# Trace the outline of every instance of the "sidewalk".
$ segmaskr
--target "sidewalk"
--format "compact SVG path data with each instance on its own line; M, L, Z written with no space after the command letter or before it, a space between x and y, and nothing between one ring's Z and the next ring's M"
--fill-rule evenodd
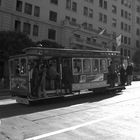
M132 85L126 86L126 89L133 88L135 88L140 87L140 81L132 81Z

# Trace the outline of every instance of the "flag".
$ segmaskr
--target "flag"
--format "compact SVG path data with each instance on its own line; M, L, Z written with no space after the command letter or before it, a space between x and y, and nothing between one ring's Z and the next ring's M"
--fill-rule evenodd
M104 34L105 30L106 29L102 29L99 33L98 35L100 35Z
M116 42L117 46L120 46L121 44L121 39L122 35L121 34L117 37L116 38Z

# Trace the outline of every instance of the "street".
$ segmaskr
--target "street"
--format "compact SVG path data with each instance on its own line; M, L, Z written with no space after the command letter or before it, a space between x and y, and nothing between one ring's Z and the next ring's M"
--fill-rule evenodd
M140 108L140 96L139 92L140 88L140 81L134 81L131 86L127 86L126 89L121 92L116 93L112 93L85 95L81 97L71 97L67 98L46 100L45 102L40 103L36 103L31 106L24 105L16 103L15 98L9 99L0 99L0 140L73 140L134 140L140 140Z

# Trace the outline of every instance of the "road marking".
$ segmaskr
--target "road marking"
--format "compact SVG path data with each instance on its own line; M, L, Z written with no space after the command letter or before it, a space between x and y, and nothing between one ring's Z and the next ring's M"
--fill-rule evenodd
M96 123L106 120L111 119L117 116L112 115L114 116L106 117L101 119L95 120L88 122L78 125L63 129L62 129L52 132L44 134L30 138L24 139L27 140L39 140L40 139L49 137L55 135L63 133L70 131L75 130L79 128L83 128L82 127L90 125Z

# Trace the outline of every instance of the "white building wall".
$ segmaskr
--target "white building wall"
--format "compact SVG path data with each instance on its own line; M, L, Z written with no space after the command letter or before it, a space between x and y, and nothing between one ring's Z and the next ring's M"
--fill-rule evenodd
M20 12L16 11L16 4L17 0L2 0L2 4L0 6L0 30L14 30L15 26L15 20L17 20L21 21L21 32L23 29L23 24L24 22L32 24L31 25L31 32L29 36L33 41L47 40L48 38L48 29L55 29L56 31L56 40L53 40L66 47L76 46L73 44L75 43L81 45L87 46L91 48L100 49L104 49L102 44L103 40L104 42L108 42L112 39L111 36L103 36L105 35L98 37L98 38L96 43L92 45L87 44L86 41L87 37L89 37L96 36L99 27L106 28L108 34L110 34L111 35L114 31L117 35L121 34L130 38L131 38L131 45L122 43L122 45L118 48L116 49L120 50L122 48L134 52L135 45L134 41L136 36L134 36L135 31L134 26L133 27L134 22L132 22L136 12L134 7L130 8L121 4L121 0L106 0L107 2L107 9L106 9L99 7L99 0L94 0L93 4L86 1L88 0L71 0L72 2L76 2L77 4L77 12L74 12L71 10L66 9L66 0L58 0L58 5L51 4L49 0L21 0L22 2L22 12ZM77 23L77 24L81 25L82 23L86 22L93 25L93 29L95 29L95 31L89 31L82 28L78 31L75 31L77 27L71 25L67 23L65 26L62 26L62 22L65 18L65 16L69 16L71 18L75 18ZM90 18L83 15L83 7L87 6L89 10L90 9L93 9L93 18ZM29 3L32 4L32 15L28 15L24 13L24 11L25 3ZM49 11L51 10L57 12L57 22L53 22L49 20ZM131 32L128 32L121 30L121 24L122 20L125 24L131 25ZM131 13L131 20L127 20L127 19L121 17L121 10L128 11L126 12ZM99 13L103 13L103 14L107 15L107 23L103 23L99 21ZM38 25L39 27L39 33L37 37L32 35L33 29L33 25ZM39 6L40 8L40 16L36 17L33 15L34 11L34 6ZM81 43L80 41L78 42L73 39L73 35L74 33L80 35L81 39ZM117 26L116 28L112 27L112 18L115 18L117 21ZM113 14L112 11L112 5L115 5L117 8L117 14ZM136 1L137 0L124 0L129 3L129 1L134 5L134 1ZM112 43L107 44L107 46L111 48L114 42L110 42ZM73 40L74 43L70 44Z

